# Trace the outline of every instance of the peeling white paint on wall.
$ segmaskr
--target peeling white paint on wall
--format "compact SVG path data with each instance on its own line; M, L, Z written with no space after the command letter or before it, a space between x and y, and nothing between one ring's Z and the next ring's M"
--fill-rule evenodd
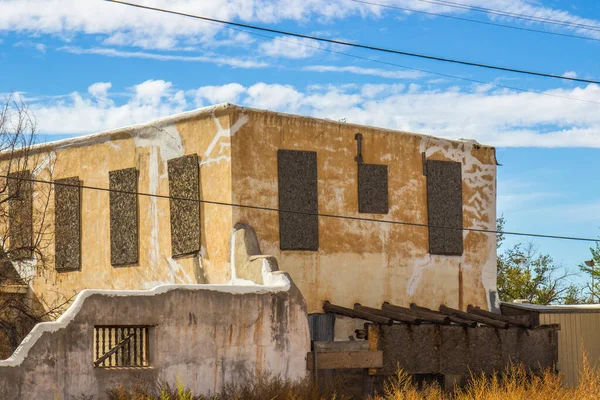
M41 172L48 168L52 170L57 157L57 155L55 151L50 151L38 165L34 168L32 173L34 177L38 176Z
M157 125L151 125L137 131L133 136L136 147L155 147L160 151L161 161L165 167L168 160L185 155L181 137L175 125L172 124L163 126Z
M495 165L482 164L472 153L473 147L478 144L474 141L462 141L458 144L439 138L423 137L420 144L420 152L425 153L426 159L437 153L439 153L450 160L462 163L462 170L463 182L472 189L476 189L476 193L467 200L463 207L464 212L473 214L476 218L472 219L473 225L466 228L482 229L496 231L496 183L495 179L496 173ZM490 244L485 262L482 266L481 279L482 284L488 295L487 301L490 310L497 309L498 304L491 304L491 297L497 293L496 278L497 269L496 260L495 233L486 233L489 237ZM461 258L461 262L464 269L471 269L474 267L465 261L464 254ZM463 231L463 238L469 235L470 231Z
M431 254L427 253L424 257L420 258L411 258L412 270L412 274L408 281L407 288L407 293L411 296L415 295L417 289L424 273L426 269L432 267L430 266L435 266L435 260ZM416 253L417 249L416 248L410 253Z
M112 141L111 139L109 142L108 140L108 143L111 147L117 151L121 152L121 146L120 146Z
M226 155L222 155L223 149L225 147L230 146L230 143L220 143L219 153L215 157L211 157L214 149L222 138L229 137L233 137L237 132L242 127L248 122L249 118L247 115L241 115L235 123L229 129L224 129L218 118L213 111L212 117L217 129L217 130L211 142L207 148L204 155L204 160L200 161L200 166L208 165L212 163L217 163L221 161L231 162L231 157Z
M168 271L170 279L170 283L190 284L194 284L194 279L187 274L184 267L179 264L176 260L171 257L167 257L168 267L169 265L169 271Z
M158 235L160 220L158 210L158 198L154 196L149 197L150 205L148 209L149 218L152 222L152 226L150 238L150 246L148 247L149 257L152 268L157 268L159 265L160 243ZM148 191L152 195L157 194L159 181L158 160L158 151L156 147L151 147L148 163L149 167L148 173L149 185Z

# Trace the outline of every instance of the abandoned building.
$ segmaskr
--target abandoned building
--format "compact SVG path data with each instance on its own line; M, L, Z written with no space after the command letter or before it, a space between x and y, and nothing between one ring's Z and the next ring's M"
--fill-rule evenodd
M535 326L500 314L496 288L496 149L467 140L453 140L253 109L227 104L192 111L140 125L37 146L40 164L14 173L8 183L22 188L13 225L31 227L38 223L32 210L42 200L34 194L43 187L52 186L46 222L52 226L51 266L40 273L31 259L14 262L19 274L31 273L31 283L21 290L50 304L54 297L79 295L58 321L39 323L9 359L0 362L0 397L19 392L20 398L52 398L80 393L99 393L138 374L173 380L179 378L198 393L217 392L224 382L244 372L273 371L291 379L304 376L311 369L327 368L328 351L343 348L366 354L352 367L368 369L370 375L389 375L401 359L410 373L445 377L447 383L466 375L469 364L491 373L516 358L537 369L555 364L556 326ZM475 343L486 343L485 358L475 350ZM421 351L420 363L412 362L412 351Z

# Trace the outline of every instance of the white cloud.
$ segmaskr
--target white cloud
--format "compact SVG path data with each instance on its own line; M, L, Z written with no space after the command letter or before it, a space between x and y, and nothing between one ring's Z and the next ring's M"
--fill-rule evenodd
M3 0L0 16L0 31L17 31L31 33L52 34L63 37L68 37L79 34L103 35L110 45L131 45L146 48L168 49L189 41L209 43L217 33L223 30L222 26L188 18L102 1L78 0ZM181 12L228 20L238 20L252 22L271 23L288 20L306 20L312 16L327 18L343 18L356 12L358 5L338 4L323 5L321 0L189 0L153 0L143 4Z
M303 99L304 95L298 91L291 85L267 84L261 82L249 87L246 93L248 97L246 99L244 103L252 107L270 109L285 110L291 112L295 112L299 107Z
M228 103L237 103L240 95L247 89L243 86L236 83L232 83L221 86L205 86L193 91L197 107L201 107L205 104L203 99L207 100L209 104Z
M211 43L224 27L179 16L135 8L103 1L79 0L2 0L2 11L0 15L0 31L14 31L38 34L50 34L69 39L78 34L103 35L108 45L130 45L145 48L169 49L188 43ZM326 2L320 0L160 0L150 0L142 3L152 6L161 7L181 12L229 20L268 24L284 21L327 21L355 16L366 18L378 18L389 15L399 16L398 11L347 1ZM583 18L566 11L550 8L528 0L464 0L470 5L487 7L510 12L534 15L540 18L550 18L574 24L585 24L600 28L599 21L589 18ZM463 14L468 10L414 0L386 0L385 4L402 6L424 11L449 14ZM576 27L554 28L576 32L580 35L599 38L600 32ZM503 18L489 14L490 19Z
M42 43L38 42L26 41L19 41L13 44L14 47L16 47L31 48L43 54L47 53L46 52L46 45Z
M561 76L569 78L575 78L577 77L577 73L574 71L567 71Z
M58 49L58 50L74 54L92 54L110 57L148 59L160 61L176 61L191 62L212 63L220 65L226 65L239 68L259 68L268 67L267 63L250 60L245 60L232 57L195 56L188 56L154 53L139 51L125 51L109 48L90 48L86 49L73 46L65 46Z
M308 39L292 37L280 36L271 41L262 43L259 46L259 50L264 54L273 57L280 57L294 59L298 59L311 57L316 52L326 47L324 44Z
M218 86L206 86L185 91L174 88L172 83L160 80L150 80L129 88L127 99L118 104L110 100L110 83L95 83L88 88L89 95L73 93L66 98L60 97L30 101L30 105L36 116L42 133L76 133L97 131L140 122L186 110L191 99L197 106L223 102L234 102L253 107L327 118L335 120L345 119L350 122L451 138L471 138L485 144L500 146L565 147L600 147L600 115L597 111L600 100L600 87L592 84L578 88L560 88L547 91L548 94L578 98L597 103L588 103L534 93L521 93L503 89L479 90L478 86L441 91L425 89L418 85L361 85L357 84L312 86L302 89L289 85L258 83L248 86L234 83Z
M112 86L112 83L108 82L98 82L93 84L88 87L88 93L94 97L107 97L108 92Z
M321 65L313 65L301 68L305 71L318 72L345 72L362 75L368 75L394 79L416 79L425 76L426 74L419 71L411 70L404 70L396 71L372 68L367 68L352 66L343 66Z
M167 96L172 86L172 82L166 82L163 80L149 80L134 86L133 89L135 93L135 100L140 104L158 106L161 102L163 97Z

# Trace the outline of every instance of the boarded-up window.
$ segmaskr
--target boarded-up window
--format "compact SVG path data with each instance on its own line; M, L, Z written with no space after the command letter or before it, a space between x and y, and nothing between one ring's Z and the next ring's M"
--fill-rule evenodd
M9 174L8 184L9 206L9 233L11 257L17 259L31 258L33 255L33 182L27 180L32 178L30 171L26 170Z
M463 223L462 200L462 178L461 163L444 161L428 160L426 165L427 183L428 216L429 232L429 250L430 254L449 255L463 255L463 238L462 231Z
M79 177L71 177L62 179L56 180L55 191L55 268L58 270L77 270L81 268L81 193Z
M318 222L318 203L317 180L317 156L315 152L284 150L278 150L278 159L279 220L280 242L280 250L308 250L317 251L319 247Z
M169 192L171 197L170 204L171 242L173 256L180 256L195 253L200 250L200 214L199 191L199 166L197 154L168 160Z
M110 233L111 255L111 264L116 266L119 265L134 264L138 262L139 245L138 242L138 204L137 197L138 181L138 171L134 168L130 168L109 172L110 203Z
M358 203L360 213L373 213L388 214L388 169L386 165L362 164L358 165L358 192L359 196Z

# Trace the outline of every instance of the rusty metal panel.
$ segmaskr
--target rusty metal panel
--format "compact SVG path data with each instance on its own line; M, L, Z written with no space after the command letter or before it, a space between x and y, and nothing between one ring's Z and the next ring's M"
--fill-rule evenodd
M116 266L121 265L134 264L138 262L139 253L138 214L138 201L137 197L138 181L138 171L134 168L129 168L109 172L110 203L110 233L111 255L111 264Z
M430 254L447 255L463 255L463 236L462 183L462 163L446 161L427 160L427 191L429 238L429 250Z
M280 244L280 250L306 250L315 251L319 250L318 213L317 171L317 157L316 152L285 150L278 150L278 157L279 222ZM292 212L310 213L315 215L300 214Z
M358 164L358 196L359 194L358 204L360 213L367 213L388 214L388 169L387 165L366 164Z
M199 183L199 166L197 153L186 156L168 160L169 192L171 197L170 204L171 242L173 256L179 256L196 253L200 250L201 233L200 222Z
M12 179L8 179L9 213L9 220L10 256L15 259L20 259L31 258L33 255L32 246L33 248L33 182L27 180L32 178L29 169L8 174Z
M81 268L81 195L80 180L78 176L56 180L55 191L55 268L58 270L77 270Z

